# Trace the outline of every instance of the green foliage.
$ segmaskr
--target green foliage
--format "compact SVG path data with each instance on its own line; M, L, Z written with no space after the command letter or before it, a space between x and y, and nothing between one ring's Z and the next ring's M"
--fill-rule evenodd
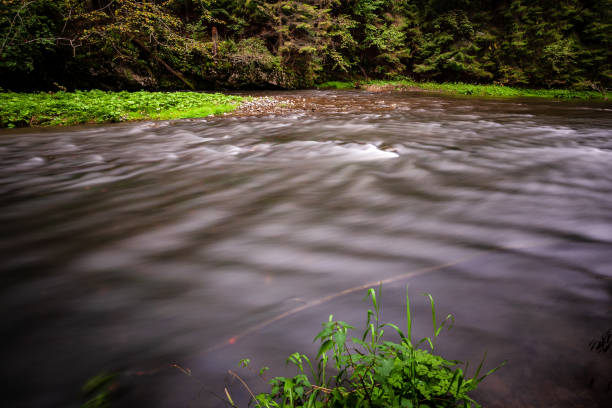
M284 80L284 74L280 58L272 55L262 40L254 38L247 38L236 43L231 40L223 41L219 47L219 55L215 61L209 64L207 68L212 75L216 75L217 79L233 89L254 87L261 88L281 86Z
M39 65L54 54L56 42L63 40L56 38L61 27L63 1L54 2L42 0L27 1L23 0L1 0L0 5L0 71L18 71L29 73L36 69L43 68Z
M315 85L319 89L354 89L358 87L353 82L333 81L330 81Z
M453 94L471 96L490 97L533 97L555 99L601 99L604 97L600 92L594 91L563 89L539 89L519 88L507 86L495 85L479 85L464 83L451 83L417 82L407 79L390 81L374 80L358 82L349 82L331 81L320 84L316 86L321 89L349 89L362 88L374 90L423 90Z
M88 398L86 402L80 406L82 408L110 408L112 395L117 386L116 381L118 375L114 373L101 373L89 379L85 385L83 386L81 391L84 396Z
M478 58L481 50L478 43L486 36L481 33L476 34L473 24L468 17L466 12L459 10L452 10L433 20L430 26L430 32L424 35L421 47L421 55L424 59L422 63L415 65L414 72L425 78L442 79L460 79L474 81L489 81L495 76L488 71L484 61Z
M151 0L0 0L0 87L18 89L98 88L113 89L204 89L262 87L296 88L312 86L316 83L360 77L364 79L391 79L406 75L422 81L459 82L571 89L593 89L603 92L612 85L612 0L504 0L496 2L468 0L354 0Z
M107 92L94 90L92 91L60 92L52 94L44 93L30 94L8 93L0 93L0 127L10 127L60 125L70 125L84 123L116 122L141 119L171 119L205 117L209 115L227 112L235 109L244 98L236 96L187 92L162 93L158 92Z
M335 321L332 315L314 339L321 342L316 358L312 360L304 354L294 353L286 361L297 368L297 374L293 377L276 377L270 381L271 391L255 396L254 404L258 407L302 407L315 408L332 407L409 408L472 406L479 406L469 395L484 378L496 371L499 366L482 375L483 360L472 377L468 377L457 361L448 360L434 354L436 340L444 328L453 324L454 320L451 314L439 322L432 295L426 294L431 306L433 335L413 343L412 336L412 320L409 299L406 295L406 327L403 331L395 324L383 323L381 319L380 290L369 289L368 293L372 306L367 312L366 324L359 338L350 335L354 327L342 321ZM399 342L384 340L385 331L391 331L398 336Z
M582 91L566 89L538 89L518 88L506 86L490 85L478 85L462 83L435 83L415 83L414 86L422 89L462 95L481 96L510 97L534 97L554 99L600 99L603 97L601 93L593 91Z

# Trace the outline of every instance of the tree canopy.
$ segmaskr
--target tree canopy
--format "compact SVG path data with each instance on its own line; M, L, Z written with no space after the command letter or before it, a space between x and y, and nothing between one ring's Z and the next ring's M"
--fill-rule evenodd
M612 80L612 0L222 0L0 0L0 87L13 90L72 88L145 89L293 88L308 87L320 82L355 78L386 79L409 77L419 80L452 81L540 87L609 87Z

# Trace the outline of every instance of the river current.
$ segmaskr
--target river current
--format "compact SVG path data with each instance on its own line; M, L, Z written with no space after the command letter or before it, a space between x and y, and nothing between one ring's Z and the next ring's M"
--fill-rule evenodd
M78 407L88 399L80 393L86 380L102 373L118 373L110 395L114 407L220 407L225 385L244 404L247 393L226 372L236 370L256 391L265 389L255 374L238 368L238 359L250 357L254 368L270 366L269 376L293 373L283 362L291 352L316 353L313 337L329 315L361 327L369 305L363 300L368 284L382 283L383 320L402 324L406 285L412 300L415 336L431 336L431 318L424 292L432 293L440 316L455 315L455 327L441 335L436 351L451 359L468 360L474 368L487 350L485 369L508 363L484 382L473 396L486 407L605 407L612 398L612 351L598 352L589 346L612 328L612 104L534 100L457 98L419 93L372 93L360 91L305 91L273 95L300 102L303 108L281 114L0 132L0 357L3 407Z

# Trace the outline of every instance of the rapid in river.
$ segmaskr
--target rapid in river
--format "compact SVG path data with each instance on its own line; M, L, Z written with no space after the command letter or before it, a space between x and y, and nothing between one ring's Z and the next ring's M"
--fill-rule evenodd
M270 366L269 376L292 374L283 361L292 352L316 353L312 340L329 314L360 327L366 322L365 286L382 281L383 320L402 324L406 285L412 300L415 336L431 336L431 318L424 292L432 293L440 316L455 314L455 327L441 335L436 351L448 358L469 361L474 368L487 350L485 369L508 363L481 384L474 397L486 407L605 407L612 399L612 351L600 352L589 347L612 327L612 104L605 102L561 102L544 100L459 98L421 93L375 93L360 91L302 91L266 93L298 103L301 108L275 114L42 129L0 131L0 223L2 407L77 407L87 400L80 389L88 379L102 373L119 373L118 388L112 394L113 407L221 407L224 386L230 386L239 401L247 403L239 384L230 384L227 369L237 370L240 358L252 358L252 367ZM264 390L263 382L247 370L240 375L256 390Z

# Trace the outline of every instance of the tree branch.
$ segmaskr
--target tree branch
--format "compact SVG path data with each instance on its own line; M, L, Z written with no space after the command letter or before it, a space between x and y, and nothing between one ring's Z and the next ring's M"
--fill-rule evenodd
M162 65L172 74L179 79L192 90L196 88L185 78L183 74L175 70L171 67L164 61L156 55L156 54L146 47L146 45L141 41L139 39L133 38L132 41L151 56L154 60Z
M21 6L17 11L14 16L12 20L6 35L0 47L0 58L1 58L10 36L16 21L19 18L21 21L21 17L20 14L31 4L35 2L33 1L26 1L24 0Z

